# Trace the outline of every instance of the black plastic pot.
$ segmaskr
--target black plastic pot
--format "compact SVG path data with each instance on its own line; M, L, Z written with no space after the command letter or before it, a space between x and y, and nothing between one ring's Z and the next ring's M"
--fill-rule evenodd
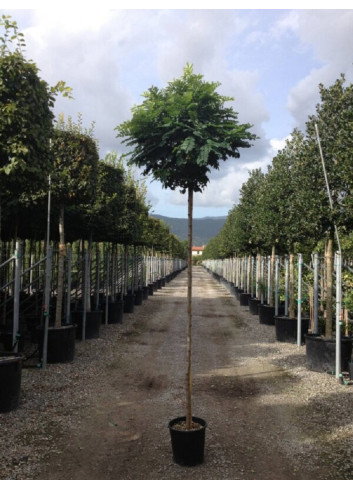
M132 313L134 312L135 294L129 293L125 295L124 296L124 313Z
M253 315L257 315L259 314L258 307L261 303L261 300L255 298L249 297L248 300L249 312Z
M282 342L293 343L297 342L297 318L290 318L286 316L275 316L275 322L276 340ZM301 323L301 343L304 343L304 337L308 332L310 320L309 318L302 318Z
M353 380L353 361L349 361L348 364L348 370L350 378L350 380Z
M143 286L142 289L143 296L143 300L147 300L149 295L149 287L147 286Z
M185 416L172 419L168 425L171 437L171 441L173 454L173 459L178 465L193 466L203 463L204 459L205 433L207 423L201 418L192 416L192 420L202 426L200 429L190 430L179 430L173 427L179 423L186 420Z
M275 325L275 308L276 307L265 304L260 304L258 307L259 316L259 320L260 324L269 325ZM278 310L278 314L279 316L284 314L284 307L279 307Z
M122 324L123 322L124 300L119 300L121 301L117 301L109 303L108 304L108 324Z
M305 335L307 369L320 372L335 372L336 368L336 339L332 338L326 338L322 336L314 334ZM352 352L352 337L341 337L341 367L342 371L348 371L348 364L351 358Z
M140 288L136 290L135 293L134 305L138 306L142 304L143 300L143 292L141 288Z
M251 294L245 293L240 293L239 301L241 306L248 306L248 300L251 296Z
M148 293L151 297L153 295L154 291L154 284L152 283L153 284L148 284Z
M20 399L22 369L22 357L20 354L9 352L0 352L0 413L10 412L18 407Z
M70 325L63 325L59 327L48 327L47 360L48 363L68 363L74 361L75 351L76 329L75 323ZM40 340L40 351L43 352L43 329L41 329Z
M100 328L102 321L102 311L98 310L99 311L87 311L86 314L85 335L85 339L92 339L99 338L100 332ZM76 334L76 339L82 339L83 316L84 312L82 311L73 311L71 314L72 323L77 325Z

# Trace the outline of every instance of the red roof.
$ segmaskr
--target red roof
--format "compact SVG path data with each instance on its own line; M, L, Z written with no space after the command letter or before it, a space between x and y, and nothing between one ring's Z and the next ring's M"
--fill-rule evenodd
M205 246L193 246L192 249L192 251L203 251L205 248Z

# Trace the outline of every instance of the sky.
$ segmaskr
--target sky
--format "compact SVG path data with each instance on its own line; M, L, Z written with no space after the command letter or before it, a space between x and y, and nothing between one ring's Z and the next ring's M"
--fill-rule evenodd
M238 201L240 189L252 169L261 168L265 171L294 128L305 129L305 123L319 101L319 84L330 85L344 72L348 84L353 82L353 10L348 9L348 2L335 2L335 9L316 9L310 2L280 3L281 9L274 3L266 2L266 8L249 1L246 9L234 9L238 2L215 2L217 8L198 8L197 2L128 2L111 2L102 0L90 8L87 3L62 1L54 8L40 2L1 1L0 14L10 15L25 36L26 46L25 56L35 62L43 79L52 86L62 79L73 89L73 100L57 97L54 110L56 117L61 113L77 122L79 113L87 129L94 123L94 135L99 144L99 151L102 158L112 150L120 155L128 151L117 137L116 126L130 118L133 105L141 103L143 92L153 85L162 88L170 81L181 76L186 63L193 64L194 72L203 74L205 80L220 82L219 93L233 97L233 106L238 115L239 123L251 123L253 132L259 137L249 149L240 150L240 158L221 162L220 170L209 173L210 181L206 189L194 196L194 217L225 216ZM187 218L187 196L177 191L164 190L160 183L147 179L146 184L150 212L171 217Z

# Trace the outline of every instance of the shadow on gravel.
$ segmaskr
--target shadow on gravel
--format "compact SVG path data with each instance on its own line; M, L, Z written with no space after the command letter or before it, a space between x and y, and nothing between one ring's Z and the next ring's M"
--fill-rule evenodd
M259 396L264 394L269 390L273 393L278 394L287 388L296 384L297 380L286 372L274 369L271 370L247 374L243 372L233 376L216 376L211 374L210 377L204 376L195 379L195 391L207 392L212 396L219 396L228 398L240 398L244 399Z

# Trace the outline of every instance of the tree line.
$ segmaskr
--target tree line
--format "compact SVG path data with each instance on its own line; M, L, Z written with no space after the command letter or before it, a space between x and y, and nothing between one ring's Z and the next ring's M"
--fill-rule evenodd
M133 172L116 152L110 152L102 160L99 156L98 144L94 136L94 125L84 129L80 113L76 122L62 115L55 121L53 107L58 96L71 97L71 89L61 80L53 88L39 77L39 71L35 63L24 56L25 44L23 34L18 31L17 23L3 14L0 24L0 243L16 239L45 240L49 231L51 240L57 242L64 248L66 243L78 240L89 240L147 247L176 256L186 256L186 245L173 235L166 224L148 215L149 205L146 199L146 188L144 182L136 178ZM48 225L48 195L50 195L50 229Z
M305 130L294 129L284 146L273 159L265 173L260 168L250 171L248 179L241 187L239 203L232 208L220 233L209 242L204 253L205 258L225 258L237 254L271 254L274 248L278 254L295 253L310 253L315 250L332 249L339 246L335 238L337 229L342 250L351 254L353 246L352 236L353 196L353 85L346 83L343 73L332 86L326 87L319 85L320 101L316 107L316 113L308 117Z
M248 179L241 187L239 203L232 208L220 233L209 242L203 254L204 259L226 258L231 256L260 255L272 257L271 274L270 301L273 302L273 283L275 255L289 255L290 294L291 298L289 316L295 317L294 287L295 275L295 255L301 252L308 263L312 252L324 253L326 282L324 299L326 307L325 336L332 336L334 311L333 301L334 250L342 251L348 257L352 257L353 247L352 231L353 201L353 85L346 83L345 77L342 73L339 78L330 86L319 85L320 98L315 114L309 116L303 131L295 128L286 142L283 149L278 152L264 173L260 168L250 171Z

